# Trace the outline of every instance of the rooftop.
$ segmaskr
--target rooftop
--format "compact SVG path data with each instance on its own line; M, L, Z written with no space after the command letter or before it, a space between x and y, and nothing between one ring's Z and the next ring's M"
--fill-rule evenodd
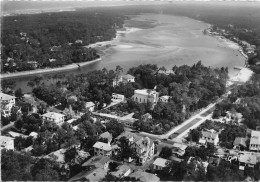
M242 154L241 156L240 154L238 158L240 163L241 162L248 164L252 164L255 165L256 163L256 156L251 154Z
M108 131L103 133L99 136L102 138L107 138L108 140L113 138L112 135L112 133L111 135Z
M106 143L100 142L96 142L93 147L96 148L104 150L109 151L113 148L110 147L112 146Z
M86 107L92 107L96 105L92 102L86 102Z
M51 158L55 160L56 162L65 163L65 158L64 154L66 150L67 149L62 149L64 148L60 149L49 154L44 157L47 158Z
M245 146L246 148L246 142L245 144L246 138L240 137L236 137L233 143L234 146L241 145Z
M122 78L125 79L134 79L135 77L129 74L125 74L127 75L123 75Z
M159 182L160 178L159 179L156 175L149 173L141 171L143 170L139 170L129 175L129 177L133 177L142 182Z
M153 165L159 166L162 167L166 167L168 164L168 160L163 158L158 158L154 161Z
M119 135L116 139L120 139L120 138L125 136L128 140L129 139L133 137L135 141L140 140L138 139L143 138L139 136L134 133L132 133L128 131L125 131Z
M215 139L218 135L219 134L211 131L202 131L202 136L207 138L211 138Z
M253 144L255 144L260 145L260 131L258 131L252 130L251 134L250 145Z
M120 177L124 175L128 170L131 170L130 166L123 164L125 165L121 165L117 167L117 171L111 173L113 176Z
M70 179L69 181L91 181L95 182L100 181L104 178L107 173L104 169L100 168L96 168L90 171L84 171L79 173L75 176Z
M170 96L165 95L160 97L161 98L168 100L169 100Z
M4 100L8 100L6 101L13 99L17 98L16 97L9 95L5 94L1 92L0 95L0 99L1 101Z
M103 168L106 162L107 163L110 159L110 158L106 156L95 156L93 157L81 165L84 166L94 166L98 168Z
M173 146L173 148L177 148L181 150L185 150L187 147L188 146L180 143L174 143Z
M72 123L77 119L71 119L66 122L70 124Z
M8 133L11 137L15 138L16 137L21 137L19 136L24 137L28 137L28 136L23 134L11 131L8 132Z
M0 136L0 140L1 144L0 142L1 147L4 146L11 141L12 141L15 139L10 137L4 136Z
M152 94L156 94L156 91L155 90L143 89L138 89L134 91L135 94L148 95L150 94L148 93Z
M61 117L65 116L65 115L58 113L53 112L49 112L42 115L44 117L51 118L55 120L60 118Z

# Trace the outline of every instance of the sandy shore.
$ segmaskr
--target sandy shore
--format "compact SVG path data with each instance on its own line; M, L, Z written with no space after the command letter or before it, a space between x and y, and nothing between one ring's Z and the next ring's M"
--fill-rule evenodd
M101 58L100 58L87 62L75 63L61 67L57 68L50 68L40 69L29 71L25 71L21 72L0 74L0 79L10 78L22 76L26 76L38 74L53 72L56 72L68 70L75 69L79 68L79 66L83 66L91 64L97 62L101 60Z
M87 46L85 47L90 48L90 47L93 48L103 47L109 45L110 45L117 41L121 36L121 34L126 34L134 32L141 30L142 29L131 27L124 27L122 31L122 29L118 30L117 29L116 37L109 41L105 41L99 42L94 43Z

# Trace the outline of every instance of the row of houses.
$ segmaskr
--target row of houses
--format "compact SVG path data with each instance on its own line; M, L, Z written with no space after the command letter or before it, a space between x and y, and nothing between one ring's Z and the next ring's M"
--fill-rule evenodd
M122 133L115 139L112 143L113 137L109 132L102 133L98 138L106 139L107 143L102 142L98 141L93 146L94 152L94 156L86 162L81 165L86 170L84 170L73 177L68 181L86 180L93 181L101 181L108 174L109 170L109 163L114 162L119 163L119 164L115 171L109 173L118 178L127 177L134 178L139 181L147 182L154 181L156 182L159 181L159 178L153 174L145 172L144 170L139 169L135 167L130 163L134 160L130 157L126 161L127 163L122 164L122 161L117 161L113 160L113 156L117 155L121 149L119 143L119 138L125 137L129 140L131 149L132 147L137 153L139 163L144 164L146 161L151 159L154 154L154 150L155 146L154 142L148 137L142 137L130 132L126 131Z

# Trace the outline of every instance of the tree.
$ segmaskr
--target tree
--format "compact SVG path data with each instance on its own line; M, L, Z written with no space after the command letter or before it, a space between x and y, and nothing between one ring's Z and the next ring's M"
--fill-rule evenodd
M59 169L58 164L49 160L50 159L41 159L32 167L31 172L32 173L34 178L38 181L59 181L59 176L58 171Z
M120 154L121 160L127 159L128 160L131 156L131 158L135 158L137 157L136 154L136 150L135 152L133 148L131 148L129 140L124 136L119 139L119 143L118 145L120 148Z
M17 120L16 120L14 124L17 129L20 130L23 126L24 123L22 119L20 118Z
M191 130L190 131L188 137L186 138L190 141L198 142L199 140L202 136L201 130L200 132L198 129L193 129Z
M159 155L161 157L166 159L169 158L172 154L172 149L168 147L163 147Z
M45 154L46 154L46 149L47 151L46 146L42 145L39 145L37 144L33 146L33 150L31 151L33 156L41 156Z
M17 88L19 89L15 90L15 97L19 98L23 97L23 93L21 88Z
M74 158L75 160L75 158L78 154L77 150L74 146L73 148L69 149L66 150L64 154L65 156L65 162L71 162Z
M12 150L8 150L4 149L1 152L1 176L3 181L21 181L19 180L29 181L33 180L30 172L30 168L32 161L32 160L31 156L25 153L26 154L20 154Z
M111 120L110 122L106 123L106 128L108 132L112 134L113 138L115 138L121 134L124 130L124 126L121 122L120 124L117 120Z
M43 169L38 172L35 177L35 180L38 181L59 181L59 176L58 172L52 169L48 168L44 169Z

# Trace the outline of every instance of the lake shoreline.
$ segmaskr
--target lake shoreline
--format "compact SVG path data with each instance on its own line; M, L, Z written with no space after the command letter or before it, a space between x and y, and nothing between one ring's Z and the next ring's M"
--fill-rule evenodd
M43 74L53 72L57 72L69 70L76 69L81 67L84 66L101 61L101 58L98 58L87 62L75 63L71 63L73 64L66 65L62 67L54 68L50 68L38 69L29 71L25 71L21 72L0 74L0 79L6 79L18 77L23 76L30 76L38 74Z

